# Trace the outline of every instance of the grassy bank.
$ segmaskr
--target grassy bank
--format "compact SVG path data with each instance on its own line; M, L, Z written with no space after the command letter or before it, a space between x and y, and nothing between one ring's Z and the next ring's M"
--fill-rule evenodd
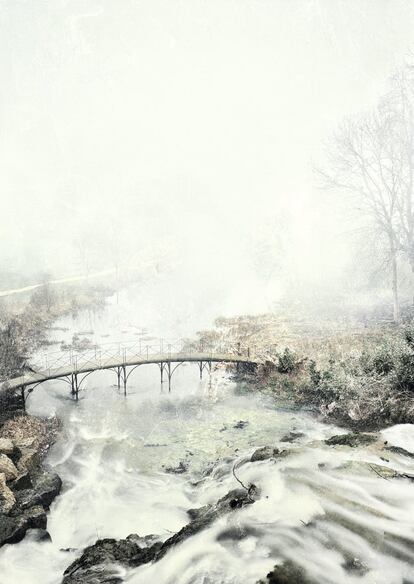
M218 319L213 330L199 332L199 339L206 343L225 343L245 353L249 347L251 355L262 362L255 373L248 373L243 376L244 380L276 395L290 398L303 405L312 407L321 418L355 429L377 429L399 423L414 423L414 323L407 322L397 327L386 323L342 322L331 320L310 322L303 318L280 317L276 315L261 315Z

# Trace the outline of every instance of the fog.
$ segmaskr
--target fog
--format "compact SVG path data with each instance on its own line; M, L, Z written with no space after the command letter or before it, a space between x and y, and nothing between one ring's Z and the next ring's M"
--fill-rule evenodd
M1 0L0 68L1 74L0 190L2 215L0 262L3 290L9 288L11 274L24 276L24 285L37 283L40 273L60 279L117 268L134 268L153 261L159 275L169 274L171 298L182 293L195 311L200 304L209 303L224 313L268 311L282 297L334 294L350 281L359 281L362 259L354 260L353 218L344 211L340 197L319 191L313 169L323 157L324 144L343 117L375 104L394 68L401 64L411 47L414 27L414 5L411 1L329 0L230 1L88 0Z

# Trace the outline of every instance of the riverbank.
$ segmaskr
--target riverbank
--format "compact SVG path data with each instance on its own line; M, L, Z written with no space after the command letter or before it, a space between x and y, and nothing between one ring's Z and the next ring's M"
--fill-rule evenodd
M387 323L367 322L308 321L271 314L217 319L215 329L199 332L199 341L211 344L225 342L245 354L249 349L253 358L257 357L262 363L255 371L249 370L239 374L238 379L280 397L292 400L299 405L312 409L321 421L338 424L353 430L376 430L397 424L414 422L414 326L410 320L397 327Z
M16 543L22 540L29 529L37 529L37 537L44 539L50 538L46 530L47 522L47 513L52 502L61 490L62 480L43 462L58 433L60 424L56 417L45 419L28 415L21 395L10 391L6 388L0 388L0 547L7 543ZM2 305L0 337L0 381L19 375L31 369L30 360L32 354L49 343L48 332L57 319L68 314L76 315L80 310L100 310L111 290L105 288L57 290L52 291L45 287L34 293L28 301L21 300Z

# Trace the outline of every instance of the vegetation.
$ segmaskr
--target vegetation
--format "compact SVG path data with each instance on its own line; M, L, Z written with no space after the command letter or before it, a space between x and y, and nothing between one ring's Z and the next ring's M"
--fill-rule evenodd
M43 345L47 343L47 333L48 329L56 319L66 314L75 314L81 309L99 309L105 304L105 298L111 291L99 287L86 289L74 287L70 288L52 289L50 285L46 284L35 290L28 301L10 306L0 306L0 381L19 375L30 369L29 360L31 355Z
M252 358L259 360L262 364L256 373L246 373L245 379L278 396L288 397L313 408L323 417L356 429L374 429L396 423L412 422L414 414L414 325L409 323L397 327L370 322L345 326L341 323L319 319L315 322L305 321L302 314L288 315L283 311L283 318L274 314L223 319L217 320L214 331L200 333L200 340L207 338L211 342L240 348L244 353L250 348Z
M392 286L394 319L397 323L400 319L399 284L399 264L404 263L414 272L414 72L413 63L409 62L394 74L390 80L388 89L374 108L345 119L333 136L327 148L325 169L319 171L323 186L343 196L354 210L359 224L363 228L365 240L370 235L372 257L375 249L381 248L381 263L388 267Z

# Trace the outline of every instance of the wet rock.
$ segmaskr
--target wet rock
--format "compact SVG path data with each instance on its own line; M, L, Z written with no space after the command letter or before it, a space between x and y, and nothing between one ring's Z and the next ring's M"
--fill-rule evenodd
M17 543L23 539L28 529L46 529L46 514L42 506L36 506L26 510L22 513L17 515L12 514L8 515L0 514L0 546L7 543Z
M290 433L286 435L281 438L281 442L286 442L291 443L304 436L304 433L300 432L290 432Z
M63 581L64 584L68 582L72 584L121 584L124 582L123 578L119 576L119 570L115 569L109 565L103 565L93 566L83 569L82 568L76 573L66 576Z
M52 539L49 533L46 529L34 529L32 530L31 531L31 540L35 542L50 542L53 540Z
M137 534L131 534L127 536L126 540L134 542L142 548L150 547L156 543L160 541L159 540L158 536L154 535L140 536Z
M248 421L240 420L233 426L233 428L238 429L242 429L246 427L249 423Z
M40 464L40 454L37 448L31 448L27 450L24 450L22 455L17 464L17 467L20 472L29 471L34 471Z
M177 544L200 531L212 523L216 519L224 514L247 505L254 503L254 498L244 489L236 489L231 491L213 505L209 505L196 509L190 509L188 513L192 521L185 526L178 532L163 543L161 549L157 552L156 559L160 558L167 552L169 548Z
M35 505L42 505L43 508L48 509L51 503L60 492L62 484L60 477L56 473L49 471L44 471L38 475L32 487L34 488L24 489L16 493L16 497L18 504L21 509L26 509Z
M0 473L0 513L7 515L12 509L15 505L16 501L15 497L13 493L6 483L6 477L4 473Z
M414 458L414 453L408 451L401 447L395 446L386 446L385 449L391 452L405 456L410 458Z
M0 438L0 453L9 456L14 452L15 447L11 439L7 438Z
M141 547L134 540L133 536L129 536L129 538L120 540L110 539L105 539L99 540L94 544L86 548L80 558L76 560L65 570L64 575L63 584L98 584L110 582L120 582L124 581L118 575L114 574L113 568L113 564L119 564L129 567L137 567L153 560L157 551L160 549L162 543L158 542L146 547Z
M325 441L325 444L330 445L343 445L353 447L364 445L372 444L378 440L377 434L361 433L357 432L355 433L351 433L333 436Z
M358 558L350 556L346 556L345 561L343 565L345 571L358 576L362 576L366 574L369 570L365 564Z
M289 560L287 560L281 565L276 566L272 571L267 574L266 579L260 581L256 584L311 584L311 580L307 578L304 570L300 567Z
M277 448L269 446L265 446L258 449L252 454L250 461L252 462L263 461L263 460L281 458L287 456L290 452L287 450L280 450Z
M177 467L167 467L165 468L165 472L175 474L182 474L188 471L188 463L181 461L180 462Z
M33 485L31 477L29 473L27 472L23 472L25 473L20 474L10 485L13 491L17 491L25 489L29 489L33 488Z
M10 458L4 454L0 454L0 473L4 473L5 477L6 477L6 481L14 480L18 477L19 473L16 467Z
M107 539L99 540L93 545L86 548L81 556L70 565L64 573L64 578L62 584L96 584L122 582L122 578L112 572L114 564L120 564L125 567L137 567L143 564L161 559L168 551L172 547L180 543L208 526L218 517L233 510L254 502L254 500L245 489L236 489L231 491L213 505L207 505L201 508L190 510L189 514L191 521L178 532L162 543L154 536L141 537L133 534L123 540Z

